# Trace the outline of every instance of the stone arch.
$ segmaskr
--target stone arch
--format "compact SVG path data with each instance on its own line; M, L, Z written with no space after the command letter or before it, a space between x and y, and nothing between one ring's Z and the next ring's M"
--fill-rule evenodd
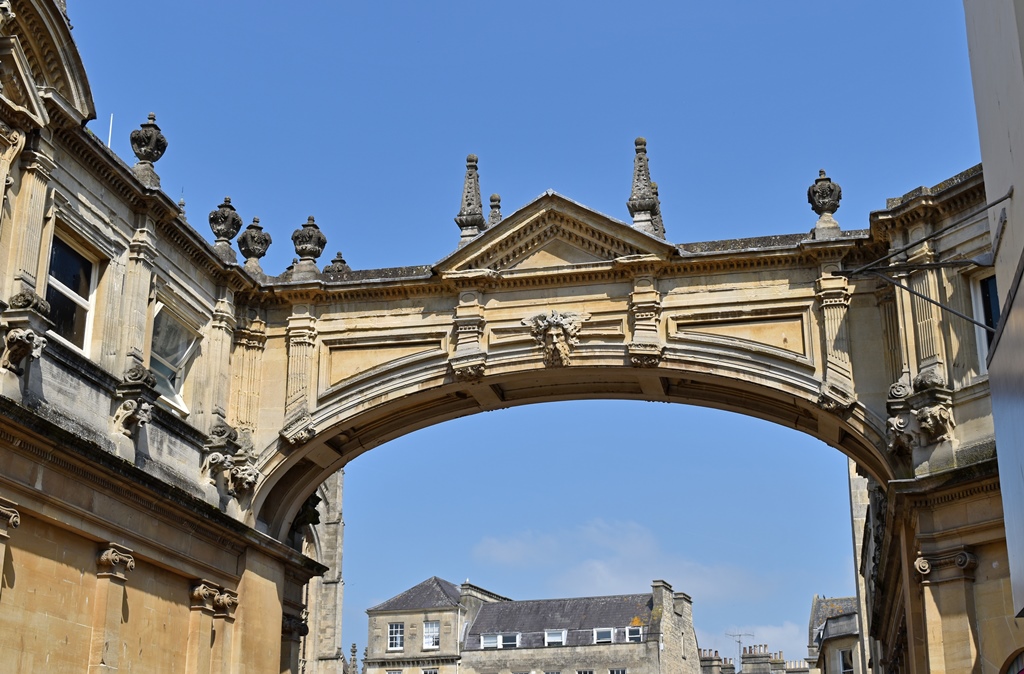
M73 39L64 4L55 0L11 0L11 6L15 14L14 26L9 32L17 35L28 61L32 76L38 89L44 94L57 95L81 116L79 122L94 119L96 115L91 90L80 55Z
M297 511L319 484L354 458L397 437L434 424L472 414L515 406L563 400L616 399L679 403L716 408L752 416L811 435L854 459L863 472L883 484L908 472L886 449L884 420L859 403L847 409L828 410L819 405L821 383L798 371L776 371L759 378L747 375L743 378L692 367L638 368L621 362L616 366L546 368L540 361L529 364L512 373L459 383L449 372L439 377L417 377L410 372L425 370L423 363L390 368L374 373L380 384L360 391L361 398L380 402L349 410L351 400L341 396L326 403L309 415L317 433L304 444L286 453L273 449L263 452L259 469L266 475L253 499L251 512L257 514L255 524L278 539L286 534ZM404 381L404 387L394 387L395 381ZM501 391L507 396L503 401L496 391ZM435 365L444 372L443 361Z

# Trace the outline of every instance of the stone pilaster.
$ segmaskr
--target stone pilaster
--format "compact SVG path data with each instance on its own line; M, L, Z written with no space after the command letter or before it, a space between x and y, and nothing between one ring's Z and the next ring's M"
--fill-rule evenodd
M855 400L850 357L849 335L846 320L850 297L847 278L827 274L819 278L816 285L821 320L824 328L825 345L825 368L820 403L824 408L832 410L848 408Z
M189 628L186 649L186 665L185 670L187 674L209 674L211 670L211 663L213 636L214 602L219 592L219 588L209 581L200 580L190 588L190 609Z
M53 160L38 150L24 150L21 154L21 181L14 210L10 255L8 268L13 271L13 286L8 289L12 295L24 291L38 292L40 285L37 277L40 268L45 269L46 262L42 258L47 256L50 249L49 241L45 246L42 237L48 198L48 187L55 164Z
M660 363L663 346L659 331L661 308L661 296L657 289L654 276L642 276L634 279L633 290L630 296L630 311L632 334L632 340L628 346L631 364L638 367L654 367Z
M973 582L978 560L969 547L961 546L956 548L918 556L913 564L923 591L924 634L930 671L961 672L981 672Z
M127 368L143 364L147 340L148 315L153 281L153 268L158 255L152 220L144 216L139 216L140 221L129 245L124 294L121 303L123 312L121 321L122 327L123 350Z
M317 333L316 320L308 305L296 305L287 321L288 362L284 426L284 433L291 442L300 442L306 439L304 431L308 426L308 405L311 388L313 384L313 363L315 354Z
M484 308L482 302L482 293L474 288L460 292L459 304L456 308L454 321L455 333L454 337L455 347L450 362L456 379L463 381L478 379L484 375L486 354L483 348L483 337L485 325Z
M213 622L214 636L214 646L211 661L211 673L216 674L232 674L236 671L232 661L232 645L234 634L234 613L239 601L237 593L222 588L214 598L214 618Z
M0 497L0 574L6 565L6 552L7 542L10 537L10 531L20 526L21 517L19 512L16 508L17 504L5 498ZM0 583L0 591L1 593L5 583Z
M96 562L98 567L94 608L93 629L90 651L89 672L117 671L122 647L121 627L122 617L122 610L125 594L126 574L134 569L135 561L130 549L115 543L109 543L100 552Z
M281 674L300 674L301 641L309 633L305 618L290 614L284 614L282 618L281 639Z
M216 418L226 419L229 405L231 368L231 356L233 336L235 325L235 315L233 303L233 293L226 289L221 289L222 295L215 304L209 334L208 342L205 346L204 357L210 362L208 385L210 400L208 408Z
M233 360L234 380L232 391L235 397L232 412L234 423L241 433L250 433L258 427L258 421L262 366L262 358L266 343L266 323L258 316L251 316L242 326L235 329L234 337L235 345L235 356Z

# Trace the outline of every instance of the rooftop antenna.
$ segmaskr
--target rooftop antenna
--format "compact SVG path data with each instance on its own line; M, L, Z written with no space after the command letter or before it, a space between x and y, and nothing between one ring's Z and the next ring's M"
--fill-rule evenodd
M737 644L737 661L740 667L740 671L742 671L742 637L749 637L754 638L755 635L750 633L726 633L727 636L732 637Z
M115 114L111 113L108 134L108 139L107 146L109 150L111 144L114 115Z

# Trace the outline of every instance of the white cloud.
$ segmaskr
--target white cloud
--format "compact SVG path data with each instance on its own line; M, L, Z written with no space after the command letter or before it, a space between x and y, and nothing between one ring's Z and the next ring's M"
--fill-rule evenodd
M561 569L547 579L548 586L558 596L587 596L644 592L654 579L665 579L678 591L684 591L700 602L760 597L769 584L735 565L706 565L666 552L659 544L654 532L636 521L594 519L576 527L555 532L539 533L531 530L504 537L485 537L474 546L473 555L479 561L521 569L551 567Z

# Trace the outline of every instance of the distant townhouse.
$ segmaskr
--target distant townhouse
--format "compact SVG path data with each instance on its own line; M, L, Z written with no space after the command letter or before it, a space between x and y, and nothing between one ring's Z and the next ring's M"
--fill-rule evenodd
M650 593L593 597L514 601L467 583L459 587L435 576L367 611L369 618L369 639L364 674L606 674L699 674L700 660L693 628L691 598L663 581L653 581Z

